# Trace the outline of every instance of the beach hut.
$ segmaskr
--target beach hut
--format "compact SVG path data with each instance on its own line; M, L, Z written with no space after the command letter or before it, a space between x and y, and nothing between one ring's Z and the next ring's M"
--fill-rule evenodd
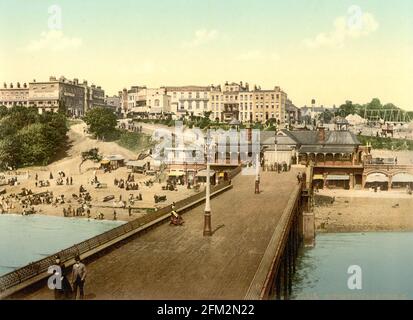
M200 170L196 175L196 179L197 183L206 183L207 181L207 170ZM210 183L213 185L217 184L216 183L216 173L214 170L210 170Z
M108 155L103 158L100 163L102 168L106 170L111 169L109 170L114 170L125 165L125 158L121 155Z
M171 169L168 175L168 181L172 183L184 184L185 171L182 169Z
M150 170L150 159L145 159L141 160L131 160L127 162L126 163L127 168L131 170L134 173L138 173L143 174L148 170Z

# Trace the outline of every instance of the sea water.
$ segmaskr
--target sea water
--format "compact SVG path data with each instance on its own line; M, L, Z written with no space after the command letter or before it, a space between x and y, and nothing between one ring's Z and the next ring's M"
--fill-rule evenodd
M0 276L10 272L18 268L43 258L109 230L124 223L119 221L111 221L93 220L74 218L69 218L35 215L26 216L5 214L0 216Z
M293 299L413 299L413 232L375 232L373 233L336 233L318 234L316 238L316 246L312 248L304 248L297 262L297 271L293 281Z

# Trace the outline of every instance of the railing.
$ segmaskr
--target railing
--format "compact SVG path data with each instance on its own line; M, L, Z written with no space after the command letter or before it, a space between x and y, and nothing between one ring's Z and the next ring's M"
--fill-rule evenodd
M244 299L249 300L269 299L270 293L274 286L279 269L282 262L282 257L285 253L285 249L288 244L290 234L294 224L298 222L299 216L301 213L301 199L302 185L297 185L291 194L287 204L276 227L265 252Z
M73 259L78 255L84 254L120 237L125 235L139 228L164 217L165 220L169 218L169 214L172 209L171 204L152 213L119 226L115 228L63 250L47 257L24 266L0 277L0 295L7 290L41 274L47 272L49 266L55 265L55 258L58 254L61 261L64 263ZM205 197L205 190L201 192L179 201L175 203L176 210L181 211L186 209L191 204L198 202ZM212 195L230 186L231 181L226 181L210 188ZM230 178L235 177L242 169L238 167L229 173Z

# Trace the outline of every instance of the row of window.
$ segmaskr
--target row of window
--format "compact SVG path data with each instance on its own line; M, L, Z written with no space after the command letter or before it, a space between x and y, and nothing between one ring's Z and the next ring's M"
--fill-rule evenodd
M187 101L188 102L181 102L180 107L181 110L186 110L184 109L192 110L193 108L196 109L200 109L202 106L202 109L207 109L207 103L205 102L196 101L191 102Z
M251 94L246 94L242 95L239 95L241 101L253 100L253 95ZM211 98L212 101L219 101L219 100L223 101L224 99L224 95L212 95ZM273 95L275 94L268 95L270 94L265 94L266 99L267 98L271 96L271 100L275 100L279 101L280 96L279 94ZM238 100L238 95L233 96L233 95L228 96L227 94L225 97L225 101L232 100ZM264 100L264 94L259 94L261 95L255 95L255 100Z
M195 98L200 99L201 97L201 92L196 92L194 96ZM188 99L192 99L193 95L193 93L192 92L188 92ZM207 99L208 98L208 94L207 92L203 92L203 98ZM180 93L180 97L182 100L185 96L185 93L183 92ZM173 98L176 99L177 99L177 92L173 92Z

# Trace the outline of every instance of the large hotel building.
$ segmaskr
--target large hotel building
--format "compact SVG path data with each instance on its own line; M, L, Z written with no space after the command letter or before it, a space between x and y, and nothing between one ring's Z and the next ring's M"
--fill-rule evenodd
M58 79L50 76L49 81L39 82L34 80L27 85L25 82L22 86L20 83L7 85L5 82L0 90L0 105L4 105L8 107L19 105L29 107L37 107L40 113L47 111L56 111L63 105L71 116L83 116L85 112L91 108L101 106L105 106L105 92L101 87L93 85L89 86L87 81L79 82L78 79L70 80L63 77Z
M134 86L129 90L125 89L119 93L122 101L123 111L125 114L132 113L143 116L151 116L161 113L169 113L175 115L177 119L186 116L204 116L205 112L210 112L210 119L222 122L231 122L233 119L241 122L259 122L263 123L270 119L274 119L281 124L294 119L290 118L292 113L286 111L292 106L291 101L287 99L287 94L277 86L270 90L264 90L257 86L250 88L248 83L227 83L223 86L219 85L201 86L168 86L157 89L148 89L145 87Z
M0 91L0 104L8 107L19 105L38 108L39 113L47 111L57 111L59 107L65 107L69 115L77 117L82 116L91 108L102 106L109 106L120 112L125 116L132 115L144 117L161 117L166 114L172 115L176 119L192 116L203 117L208 112L211 120L228 123L232 121L253 123L257 122L264 123L271 120L281 124L297 121L297 109L287 97L286 93L277 86L272 89L262 89L258 86L250 87L248 83L227 83L223 85L195 86L166 86L158 88L148 88L144 86L133 86L129 89L124 89L118 93L117 97L105 98L105 92L101 87L93 85L89 86L87 81L79 82L78 79L70 80L63 78L50 77L49 81L39 82L34 80L27 84L4 84Z

